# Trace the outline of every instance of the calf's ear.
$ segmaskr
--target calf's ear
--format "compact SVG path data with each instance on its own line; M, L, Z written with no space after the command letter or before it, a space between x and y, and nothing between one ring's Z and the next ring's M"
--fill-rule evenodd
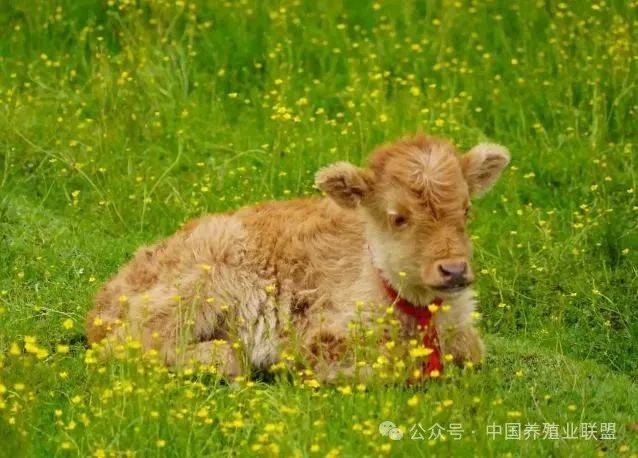
M474 196L480 195L486 192L498 179L502 171L507 165L510 159L509 151L504 147L498 144L482 143L472 148L466 155L462 156L461 163L463 173L469 187L470 194Z
M345 208L354 208L360 205L367 196L371 190L372 184L372 179L368 171L355 166L347 162L337 162L318 171L315 177L315 183L318 188L325 193L338 204Z

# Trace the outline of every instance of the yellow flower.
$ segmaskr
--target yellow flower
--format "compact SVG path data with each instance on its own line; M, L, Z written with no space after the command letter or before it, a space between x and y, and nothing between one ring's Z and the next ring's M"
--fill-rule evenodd
M428 356L433 353L433 349L425 347L418 347L410 350L410 355L412 358L416 358L426 356Z
M69 353L70 349L68 345L66 345L59 344L56 348L57 353L64 354L65 354Z
M410 398L407 402L408 406L413 407L414 407L418 404L419 400L418 395L414 395L414 396Z
M69 318L70 319L66 319L62 324L62 325L65 329L69 329L73 328L74 324L73 320Z
M453 404L453 400L447 399L442 402L443 406L448 407L452 405Z
M342 386L344 387L339 387L338 390L344 395L348 395L352 394L352 390L350 386Z
M47 357L49 354L49 352L47 350L43 349L39 349L37 353L36 352L36 357L39 359L43 359Z
M97 363L97 359L94 355L92 350L90 348L85 354L85 364L89 365L91 364L95 364Z
M29 353L35 354L39 351L39 347L36 345L34 340L27 340L25 337L25 350Z
M156 447L161 448L165 446L166 445L166 441L161 439L158 439L156 442Z
M21 351L18 345L15 342L11 344L10 348L9 353L14 356L17 356L21 354Z
M312 444L310 448L310 450L312 453L316 453L319 452L320 448L318 444Z
M438 370L434 370L430 372L430 377L434 378L438 378L440 376L440 372Z
M241 428L243 427L245 423L244 423L243 419L239 418L237 418L230 423L230 426L236 428Z

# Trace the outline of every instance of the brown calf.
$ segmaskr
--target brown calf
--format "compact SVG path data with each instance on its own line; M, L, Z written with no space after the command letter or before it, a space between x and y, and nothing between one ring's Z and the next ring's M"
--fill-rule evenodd
M96 296L95 306L86 319L89 342L120 341L129 336L140 341L144 349L156 349L168 365L179 365L194 361L216 365L227 376L239 375L247 369L235 347L241 347L245 360L254 367L267 368L280 360L281 350L295 332L301 352L307 354L321 380L352 374L352 361L345 357L349 344L349 325L356 317L372 323L392 302L384 283L397 291L404 300L416 306L426 306L436 300L447 303L446 312L434 314L433 320L443 353L452 354L457 361L480 361L484 349L471 317L475 303L470 286L474 277L469 262L472 250L465 230L470 197L486 191L497 179L510 158L506 149L496 144L480 144L462 156L449 142L419 135L378 149L371 156L366 169L342 161L318 171L315 183L327 197L265 203L224 214L211 215L192 221L170 238L140 250ZM400 316L402 335L408 339L419 339L414 317ZM355 306L356 301L377 304L362 319ZM314 358L319 352L330 357Z

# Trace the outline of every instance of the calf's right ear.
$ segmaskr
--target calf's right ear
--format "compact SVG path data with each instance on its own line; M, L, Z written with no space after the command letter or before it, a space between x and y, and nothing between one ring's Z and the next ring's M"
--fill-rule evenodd
M318 188L325 193L338 204L345 208L357 208L371 191L372 179L368 171L355 166L347 162L337 162L318 171L315 177L315 183Z

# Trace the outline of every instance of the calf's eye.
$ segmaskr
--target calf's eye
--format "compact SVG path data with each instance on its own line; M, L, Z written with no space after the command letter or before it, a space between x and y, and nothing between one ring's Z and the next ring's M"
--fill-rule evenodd
M390 219L392 223L395 227L401 227L406 225L407 223L407 219L404 215L398 214L390 214Z

